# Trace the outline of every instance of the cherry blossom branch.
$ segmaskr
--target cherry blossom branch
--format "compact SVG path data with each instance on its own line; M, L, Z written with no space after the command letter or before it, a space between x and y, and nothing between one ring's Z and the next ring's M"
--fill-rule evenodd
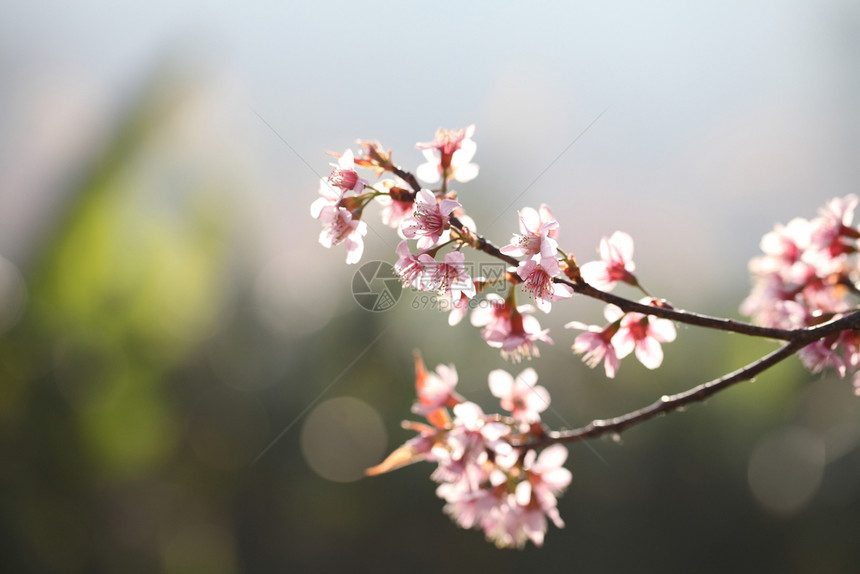
M555 277L554 282L568 285L577 293L615 305L627 312L635 312L667 319L696 326L724 331L736 332L747 335L788 341L793 340L798 330L793 330L765 327L739 321L709 316L687 311L674 309L667 306L661 307L647 305L610 293L599 290L581 280L575 281L560 277ZM501 252L499 248L482 236L475 234L471 246L476 249L514 266L518 265L519 260ZM463 232L463 226L455 217L451 217L451 225Z
M738 383L750 380L792 355L810 343L845 330L855 330L860 328L860 312L854 312L850 315L807 329L794 330L794 339L775 351L733 372L675 395L665 395L653 403L643 408L609 419L595 419L587 425L576 429L549 432L542 438L516 445L525 448L540 448L556 443L568 443L601 436L607 434L617 434L631 427L648 420L680 409L692 403L702 401L723 390Z
M489 414L456 392L457 376L454 365L440 365L431 374L416 354L416 399L411 412L424 416L427 424L407 420L403 426L418 433L366 473L374 476L421 460L439 464L432 477L439 484L437 495L446 501L445 510L463 528L480 528L495 545L521 547L528 541L542 545L548 519L563 527L555 501L570 481L570 472L562 467L568 454L564 444L618 432L708 398L740 382L747 381L796 353L811 373L832 369L843 378L852 370L854 393L860 396L860 309L847 301L846 295L860 295L860 228L852 223L860 197L832 198L813 221L797 217L762 237L762 255L750 261L753 289L740 308L755 324L678 310L667 301L652 297L635 276L633 239L622 230L600 240L600 260L581 264L558 246L559 223L546 204L519 210L519 232L502 248L480 235L448 183L470 181L478 175L472 127L437 131L433 141L415 144L427 160L412 173L393 164L390 152L374 141L358 141L363 150L357 156L348 148L319 187L320 196L311 206L311 215L324 225L318 241L327 248L345 242L348 264L360 261L368 225L361 219L366 205L380 199L382 223L398 230L403 239L397 247L394 271L404 285L435 293L450 306L449 325L455 325L467 315L489 345L513 362L539 356L538 342L553 344L528 305L516 305L517 286L532 297L535 308L549 314L553 302L579 294L604 302L605 327L570 321L564 327L581 330L571 348L592 369L602 362L607 378L615 377L621 359L633 353L646 368L657 369L664 359L660 344L676 340L676 323L782 341L783 346L735 371L673 395L665 395L641 409L607 419L596 419L581 428L553 431L542 423L540 414L550 406L549 392L537 383L536 371L528 367L515 377L501 368L488 373L489 389L509 415ZM465 245L507 264L503 277L472 278L465 265ZM620 282L639 289L646 297L637 301L609 293ZM373 170L378 178L387 171L400 178L372 184L358 175L356 166ZM511 286L505 297L490 291L472 308L477 293L503 280ZM418 180L431 184L442 181L435 190L422 187ZM408 246L409 239L416 241L417 254Z

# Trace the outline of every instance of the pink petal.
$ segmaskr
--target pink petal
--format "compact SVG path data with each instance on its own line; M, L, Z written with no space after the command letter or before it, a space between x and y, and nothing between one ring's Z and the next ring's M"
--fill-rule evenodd
M639 341L635 348L635 353L638 360L647 368L652 370L657 368L661 365L663 358L663 351L658 341L650 337L647 337Z
M419 165L416 170L416 174L419 179L430 184L438 182L441 178L438 161L434 159L432 161ZM425 156L427 152L425 149Z
M488 381L491 392L496 398L503 398L511 396L513 391L514 381L513 377L507 372L501 369L497 369L489 373Z
M556 444L548 447L542 451L538 457L533 470L536 472L542 473L551 469L555 469L561 467L567 459L568 453L567 448L560 444Z
M632 262L634 248L631 236L624 232L620 231L615 231L608 241L614 256L611 260L616 262L625 263ZM601 255L603 255L603 243L601 243Z
M457 167L454 176L457 181L463 183L470 181L476 178L479 172L479 165L472 163L471 163Z
M519 211L520 221L520 232L524 235L531 233L532 234L536 234L541 225L541 221L539 215L533 208L526 207Z
M624 358L632 352L636 346L636 342L628 329L621 328L611 340L611 344L616 350L616 354L619 359Z
M649 332L657 341L664 342L670 342L675 340L676 336L676 329L671 320L651 317L649 320Z

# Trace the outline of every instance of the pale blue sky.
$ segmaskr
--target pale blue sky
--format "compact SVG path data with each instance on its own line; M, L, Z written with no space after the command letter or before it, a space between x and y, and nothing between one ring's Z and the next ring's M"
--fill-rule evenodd
M122 8L111 2L6 2L0 10L0 154L0 168L16 167L15 178L1 177L0 249L15 256L28 220L7 213L23 210L35 219L42 208L20 206L48 200L52 169L61 170L68 158L53 147L73 146L74 137L65 136L61 145L33 144L30 123L44 117L39 137L51 140L53 125L79 132L108 121L163 58L184 58L218 79L209 89L230 88L230 125L239 125L232 143L251 156L260 182L290 213L267 221L278 228L289 222L308 234L308 250L316 239L315 223L304 215L315 194L315 174L255 117L261 114L316 172L327 170L326 148L341 151L357 138L376 138L395 150L395 159L412 168L421 160L413 142L431 139L435 128L477 124L479 179L460 190L480 227L505 213L486 233L501 243L515 227L515 209L545 201L553 206L572 249L589 254L601 236L623 227L633 235L642 261L669 270L681 262L706 282L743 279L747 257L756 251L758 238L775 223L798 215L810 217L827 198L855 191L858 175L860 70L856 65L860 11L854 1L744 2L546 2L397 3L373 2L288 3L152 2ZM389 246L368 237L368 252L383 256ZM602 112L600 119L549 168L550 163ZM333 265L342 263L341 253L322 253ZM78 123L63 116L80 114Z

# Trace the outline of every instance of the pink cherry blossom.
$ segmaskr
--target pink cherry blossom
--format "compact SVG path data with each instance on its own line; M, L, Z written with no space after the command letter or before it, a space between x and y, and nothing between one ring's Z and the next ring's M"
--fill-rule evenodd
M635 351L636 358L647 368L656 369L661 365L663 358L663 353L660 343L671 342L676 338L676 331L673 323L668 320L638 313L625 313L615 305L608 305L605 311L606 318L611 322L621 319L619 329L612 339L612 344L615 348L619 359L623 358ZM651 299L646 297L639 302L646 304L650 303Z
M542 546L546 527L546 522L543 512L538 508L522 506L517 502L517 495L513 493L504 496L503 500L488 513L483 525L487 538L501 548L508 547L522 548L529 539L537 546Z
M401 231L406 238L418 238L418 249L428 249L439 243L449 226L449 216L460 204L454 200L444 199L438 202L435 195L430 190L422 189L418 193L414 203L414 212L412 217L404 219L401 224Z
M412 408L413 413L425 416L429 415L441 407L448 406L451 401L460 402L454 391L458 381L457 371L453 365L437 365L435 372L426 372L420 385L417 389L417 401Z
M471 139L475 130L475 125L470 125L467 129L447 130L440 129L436 132L434 141L416 144L416 148L423 151L426 163L419 165L416 172L419 179L428 183L436 183L443 177L448 179L452 178L460 182L466 182L475 178L478 174L478 166L471 161L476 151L476 143Z
M812 242L819 247L827 249L832 258L844 253L850 252L851 246L841 241L842 238L846 238L850 241L856 241L860 235L852 225L855 209L858 204L858 197L852 194L842 198L835 198L830 200L825 207L819 210L819 217L812 222L811 236Z
M636 286L636 280L634 275L635 265L632 260L633 252L633 240L629 235L621 231L616 231L610 238L602 237L599 250L601 261L594 261L586 263L579 268L584 280L595 288L606 291L613 289L617 282L621 281Z
M454 390L457 378L454 366L439 365L434 373L428 373L416 351L416 389L418 401L412 410L427 417L432 426L406 421L403 426L419 433L394 450L382 463L367 470L368 475L378 475L421 460L437 463L430 478L439 484L435 493L445 501L444 510L460 527L482 529L486 537L500 547L522 548L529 540L537 546L543 545L549 517L558 528L565 526L557 510L557 498L570 483L571 475L563 466L568 452L562 445L553 445L539 453L529 449L525 453L513 446L546 435L539 421L539 414L549 404L549 396L545 389L535 385L538 375L528 368L515 379L503 370L490 373L488 380L492 392L501 399L503 407L512 413L511 417L485 413L477 404L462 399ZM453 419L448 416L448 406L453 411Z
M515 378L502 369L492 371L489 375L489 386L492 394L501 400L501 407L512 413L513 419L518 422L531 423L540 421L540 414L549 406L550 398L545 388L536 384L538 376L534 369L527 368Z
M519 363L523 358L540 357L537 341L553 344L552 340L548 335L549 329L542 329L537 319L532 315L534 308L528 305L516 307L495 294L488 294L484 302L490 304L478 306L472 313L471 320L472 326L483 327L481 335L491 348L500 348L503 358Z
M374 170L377 178L385 171L391 170L395 167L391 159L391 150L386 151L378 141L368 140L356 140L362 149L354 160L356 164L366 168Z
M383 224L389 227L395 228L402 236L401 226L403 221L413 216L415 209L415 193L411 192L405 188L402 182L391 180L384 180L375 184L375 188L387 190L388 194L377 197L376 200L383 207L380 214Z
M798 352L798 356L805 367L813 373L818 373L829 367L834 369L839 376L844 378L846 376L848 367L845 360L839 354L838 341L830 337L828 338L816 341L805 347Z
M606 327L601 327L593 325L587 325L576 321L565 324L565 328L581 329L586 331L576 337L572 349L577 354L583 354L583 360L589 367L594 368L603 360L605 373L608 378L614 378L620 363L616 350L612 343L612 339L618 329L618 325L613 323Z
M331 164L335 166L326 180L331 186L336 187L346 192L348 191L361 192L367 184L367 181L360 177L355 170L355 165L353 152L348 148L340 157L337 164Z
M331 187L324 180L320 183L319 190L321 196L311 206L311 215L322 223L324 227L319 236L319 242L328 249L345 241L347 249L346 263L356 263L360 260L364 246L362 237L367 233L366 223L360 220L360 207L357 211L359 216L345 206L351 204L349 200L354 198L345 198Z
M448 319L448 325L453 326L458 325L468 313L472 299L465 293L461 291L458 298L452 298L449 300L450 306L449 304L450 311Z
M435 262L435 265L427 267L427 271L431 271L432 275L425 284L431 288L447 295L452 298L458 298L463 295L472 298L476 293L474 282L466 270L464 253L457 251L444 254L443 262Z
M564 524L557 511L557 498L570 484L572 477L571 472L563 466L568 456L568 450L562 445L556 444L548 447L538 455L532 450L526 453L523 464L524 469L527 473L527 479L534 497L543 511L553 520L557 527L562 528Z
M556 239L558 235L559 224L553 217L548 207L544 204L540 206L539 212L528 206L519 212L519 222L520 234L514 234L510 244L501 248L501 252L516 257L545 253L549 256L554 256L558 246Z
M560 274L560 266L555 256L547 256L543 254L539 254L519 263L517 273L524 282L522 287L532 295L538 308L546 313L550 312L552 301L567 298L573 295L573 289L567 285L554 283L552 279Z
M420 290L428 290L431 288L423 282L430 274L429 270L435 269L436 261L428 254L424 253L416 255L411 253L407 241L403 239L395 250L399 260L394 264L394 271L400 278L404 286L410 286Z

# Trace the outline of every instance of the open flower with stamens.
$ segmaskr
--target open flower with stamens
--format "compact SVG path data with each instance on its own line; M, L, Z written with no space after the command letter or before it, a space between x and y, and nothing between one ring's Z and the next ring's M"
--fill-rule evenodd
M328 249L345 241L347 249L346 263L356 263L360 260L364 246L362 237L367 233L366 223L360 220L361 212L360 199L354 196L344 197L343 192L339 193L324 180L320 184L319 189L320 197L311 206L311 215L322 223L324 227L319 236L319 242ZM353 210L349 209L353 205L358 205Z
M618 331L612 338L612 344L615 348L619 359L623 358L635 351L636 358L648 369L656 369L662 364L663 352L660 343L670 342L676 339L676 331L674 325L670 320L637 313L625 313L619 308L613 305L608 305L605 311L606 318L612 322L620 320ZM652 300L646 297L639 302L648 305Z
M546 205L542 204L538 212L529 206L519 212L519 222L520 234L514 234L510 244L501 248L501 252L514 257L543 253L554 256L558 246L556 239L558 235L559 225Z
M627 234L621 231L617 231L610 237L601 239L599 250L601 260L586 263L579 268L583 278L587 283L598 289L606 291L612 290L618 281L637 286L637 281L633 273L635 265L632 260L634 247L632 238Z
M445 406L450 408L464 401L454 390L458 381L457 371L453 365L437 365L435 372L427 372L420 355L415 351L416 387L417 402L412 406L412 412L427 417L429 422L438 427L444 427L451 421L444 412Z
M367 470L368 475L378 475L421 460L437 463L430 478L439 484L435 493L445 501L444 511L461 527L480 529L496 546L523 548L528 541L542 545L547 527L547 517L559 528L565 526L557 510L557 498L570 483L571 473L563 467L568 451L557 443L540 452L516 447L546 436L545 428L539 422L539 414L549 403L549 395L543 387L536 386L537 374L528 368L515 379L505 371L493 371L488 378L491 390L513 417L485 413L477 404L467 401L455 393L456 375L453 365L437 367L435 374L428 372L416 351L415 357L417 402L413 410L426 416L430 424L404 422L403 427L419 433L391 453L382 463Z
M394 271L400 278L404 286L410 286L420 290L430 290L431 288L426 282L428 276L432 276L432 270L435 269L436 261L428 253L412 254L409 249L408 242L404 239L398 245L396 249L398 260L394 266Z
M355 170L355 165L353 152L348 148L338 159L338 164L333 164L333 168L326 180L331 186L336 187L345 192L352 191L359 194L369 182L360 177Z
M855 210L860 200L855 194L830 200L814 219L793 218L787 225L778 224L760 240L763 254L751 260L749 267L754 280L752 291L741 305L741 312L752 316L755 322L768 326L787 329L808 328L855 309L856 302L846 295L856 291L860 272L858 261L858 243L860 231L853 223ZM843 377L860 365L856 346L857 337L853 331L845 331L838 337L830 337L811 343L797 353L802 363L815 374L829 367Z
M533 449L527 452L523 461L523 465L532 494L542 510L551 518L557 527L562 528L564 524L557 510L557 498L570 484L572 477L571 472L563 466L568 456L568 451L563 445L555 444L544 449L538 456Z
M449 216L460 204L454 200L442 199L437 202L436 196L429 190L421 189L415 198L413 215L401 221L401 230L403 235L408 238L418 238L418 249L428 249L440 242L450 226Z
M427 284L433 289L447 295L452 299L458 299L463 295L470 298L477 294L474 282L466 270L464 253L457 251L445 253L442 263L437 261L432 268L428 266L428 271L432 271L432 275L428 279Z
M448 130L442 129L437 130L434 141L416 144L416 148L422 151L427 162L418 166L416 173L419 179L428 183L437 183L441 178L454 179L460 182L468 182L478 175L479 167L471 161L476 151L476 144L471 138L475 130L475 126L471 125L465 129Z
M540 422L540 415L549 405L550 399L549 394L544 387L536 384L538 377L534 369L528 368L523 371L515 378L506 371L499 369L489 373L489 386L492 394L500 399L502 408L512 413L513 419L518 422L531 423Z
M550 312L552 301L571 297L574 293L569 285L553 283L553 278L560 274L560 266L555 256L548 256L541 253L519 263L517 273L523 281L523 288L532 295L538 308L546 313Z
M619 323L612 323L606 327L585 324L577 321L566 323L564 328L580 329L586 331L577 336L572 347L574 353L583 355L583 360L589 367L594 368L603 360L606 377L614 378L620 363L616 350L612 343L612 339L619 327Z
M488 294L484 302L489 305L480 305L472 312L471 321L473 326L482 327L481 336L491 347L500 349L503 358L519 363L523 358L539 357L540 353L536 344L538 340L553 345L552 339L548 335L549 329L542 329L538 320L532 315L534 308L529 305L516 306L512 301L503 299L496 294Z

